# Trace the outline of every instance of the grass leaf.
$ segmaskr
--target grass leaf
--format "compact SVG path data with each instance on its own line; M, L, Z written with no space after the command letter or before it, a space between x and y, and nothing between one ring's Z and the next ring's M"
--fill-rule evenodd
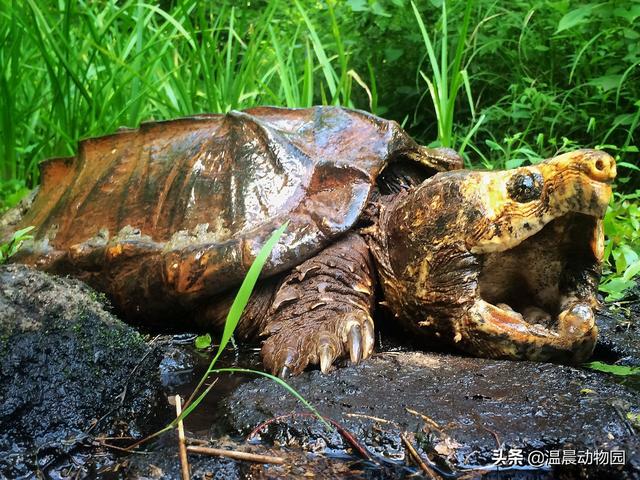
M248 271L231 306L225 321L225 325L218 350L212 362L213 365L222 353L230 340L232 335L235 330L258 279L262 269L273 249L288 226L288 220L273 233L260 250Z
M619 376L640 375L640 367L634 367L615 365L609 364L602 362L598 361L584 364L585 367L594 370L613 374Z

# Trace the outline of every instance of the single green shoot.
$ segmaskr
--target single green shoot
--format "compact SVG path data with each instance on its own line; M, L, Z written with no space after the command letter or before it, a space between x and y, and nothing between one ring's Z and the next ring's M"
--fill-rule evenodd
M207 333L203 335L199 335L195 340L194 344L197 349L205 349L211 346L212 341L211 334Z
M33 236L29 234L34 228L32 225L23 229L16 231L9 240L9 241L3 244L0 244L0 264L4 263L11 257L17 253L20 249L25 241L28 240L33 239Z

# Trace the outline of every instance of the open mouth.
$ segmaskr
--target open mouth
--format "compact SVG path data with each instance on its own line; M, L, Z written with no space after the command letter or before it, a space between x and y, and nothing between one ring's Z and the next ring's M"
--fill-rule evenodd
M540 231L508 250L484 254L478 282L480 298L498 309L504 316L553 331L557 325L558 316L577 300L591 304L596 294L603 250L602 222L599 218L579 213L569 213L551 221Z

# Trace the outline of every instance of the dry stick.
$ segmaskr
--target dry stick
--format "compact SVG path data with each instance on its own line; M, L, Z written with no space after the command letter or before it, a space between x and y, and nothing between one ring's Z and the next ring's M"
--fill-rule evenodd
M179 454L180 459L182 476L182 480L190 480L190 476L186 445L185 440L184 426L182 420L179 420L177 426L178 432ZM175 402L176 414L178 419L182 413L182 404L180 395L175 395Z
M429 467L426 464L410 442L409 441L404 434L400 434L401 439L409 451L410 454L418 464L423 471L432 479L440 479L441 477L437 475L435 471L434 471Z
M441 427L432 419L426 415L423 414L415 410L409 408L405 408L406 411L421 418L427 425L439 431L440 432L441 431Z
M251 461L256 463L275 464L284 464L286 459L280 457L256 454L245 452L221 449L199 446L190 446L186 446L186 450L191 453L195 453L213 456L220 456L237 460L246 461Z
M186 441L188 445L193 445L206 446L210 443L206 440L188 437L187 436Z
M128 384L132 377L140 366L146 359L154 350L150 348L132 370L125 381L123 390L120 394L115 397L120 399L120 405L115 406L107 412L92 425L85 433L89 434L99 423L112 413L123 405L127 392ZM161 335L157 335L149 342L149 346L153 344Z
M345 416L355 418L364 418L378 422L386 424L391 424L395 426L399 425L395 422L378 417L357 413L346 413Z
M97 441L97 444L106 448L107 448L127 453L132 454L130 453L138 454L147 455L150 453L148 452L135 451L133 452L127 448L125 448L110 444L106 442L102 441Z

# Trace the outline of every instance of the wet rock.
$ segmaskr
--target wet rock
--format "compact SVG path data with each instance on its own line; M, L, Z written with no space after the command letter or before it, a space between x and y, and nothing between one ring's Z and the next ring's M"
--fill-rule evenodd
M197 335L177 335L170 337L165 337L158 343L162 351L162 359L159 366L160 377L164 388L168 391L174 390L175 388L189 383L193 380L196 361L192 349L188 346L192 345ZM185 338L187 343L183 343L182 338Z
M158 372L159 354L147 344L142 336L107 312L99 295L78 281L50 276L18 265L0 267L0 477L18 478L32 476L35 469L45 473L77 455L85 456L86 449L94 445L94 437L102 435L138 437L157 426L156 415L165 408L156 404L161 398L161 386Z
M400 436L404 432L422 455L428 456L443 473L490 467L499 447L518 458L520 448L526 465L529 454L536 449L547 456L562 448L570 451L625 450L626 465L582 466L578 464L543 468L538 478L617 478L637 478L640 474L640 446L634 428L626 417L627 413L639 413L640 399L637 393L614 382L606 374L565 366L527 362L497 361L439 354L413 353L381 353L359 366L337 369L328 376L312 370L288 382L324 415L343 425L375 458L390 461L406 461L406 448ZM309 450L327 453L353 450L337 430L330 432L315 418L291 412L308 412L295 398L275 383L267 380L258 380L238 387L227 403L228 420L232 428L245 436L257 426L279 416L285 417L267 424L258 434L263 441L280 445L298 444Z
M636 286L624 303L609 305L602 309L597 316L597 322L599 329L599 335L598 344L596 348L595 357L611 362L615 362L622 365L635 366L640 366L640 286Z

